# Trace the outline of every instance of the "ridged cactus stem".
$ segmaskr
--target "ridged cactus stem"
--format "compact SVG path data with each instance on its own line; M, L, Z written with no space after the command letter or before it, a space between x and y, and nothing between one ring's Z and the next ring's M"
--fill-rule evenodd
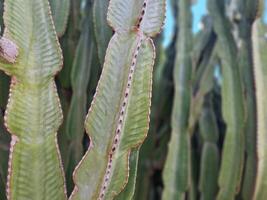
M84 131L83 126L86 115L87 105L87 89L89 81L90 81L91 69L96 64L95 60L96 54L94 50L95 46L93 31L92 14L92 5L91 0L87 0L85 6L83 10L82 29L81 35L76 49L75 57L72 68L71 74L72 96L70 105L66 121L66 133L70 142L68 150L69 150L71 157L69 164L68 162L66 177L67 175L68 187L70 192L73 185L71 184L73 171L81 159L83 155L84 151L83 145ZM93 74L94 77L98 74Z
M106 18L107 18L107 12L109 1L110 0L104 0L98 1L100 0L96 0L94 1L93 2L93 13L94 31L96 43L97 52L100 64L103 65L104 61L105 54L108 43L112 35L112 31L110 26L109 28Z
M199 124L201 138L203 143L201 154L200 174L199 183L199 189L201 196L201 200L215 200L218 187L217 183L219 168L219 150L217 144L219 137L219 133L216 120L215 114L213 110L213 106L211 100L211 93L206 98L206 102L204 103L203 110L200 117Z
M155 56L155 52L153 42L151 38L160 32L165 18L165 0L110 0L107 17L110 25L115 31L115 32L108 46L102 73L97 87L96 92L85 122L86 131L89 135L91 143L89 148L82 160L75 170L74 175L75 188L70 198L71 200L104 199L132 199L136 174L135 169L137 165L138 149L146 137L148 129L151 100L152 78L152 72ZM125 189L123 197L119 194Z
M253 41L253 51L254 67L255 85L256 89L257 115L257 156L258 160L257 167L256 184L253 199L256 200L262 200L266 199L267 193L267 148L266 144L267 134L267 107L266 96L267 82L266 78L267 70L267 55L266 57L267 45L266 38L267 28L262 19L263 1L259 0L258 3L262 3L259 6L258 19L254 22L253 27L253 31L252 35Z
M55 26L55 27L58 37L60 37L64 34L67 27L68 18L70 11L70 0L49 0L51 7L51 9Z
M4 13L5 33L5 37L11 39L18 47L19 55L15 63L11 66L5 65L4 71L12 77L9 99L5 115L5 124L8 130L12 135L12 140L10 146L10 154L8 170L7 191L7 199L12 200L19 200L23 199L32 200L40 199L47 200L62 200L66 199L65 182L56 137L56 132L62 121L62 114L58 96L54 79L55 74L62 68L62 56L52 19L48 0L30 0L26 1L16 0L6 0Z
M218 37L218 43L219 47L218 52L221 61L222 69L222 76L223 80L222 87L222 102L223 118L227 126L223 146L222 160L220 168L219 181L219 192L217 198L219 200L233 200L240 189L241 180L244 158L244 108L242 88L240 75L237 58L237 48L235 44L234 38L231 32L231 27L229 22L225 15L225 6L224 1L218 0L209 0L208 5L209 11L214 21L214 29Z
M238 63L240 70L243 84L244 102L246 114L245 117L245 151L246 153L244 169L244 174L242 186L242 197L244 200L248 200L252 199L253 193L255 186L256 169L257 165L256 148L256 124L257 120L256 111L256 96L254 83L253 70L252 43L252 25L255 19L257 10L258 1L243 0L239 0L234 2L235 4L233 12L233 20L237 25L237 38L239 54L238 55Z
M163 200L181 200L185 198L185 195L189 188L190 172L191 169L190 164L191 155L190 148L190 136L188 128L189 124L189 117L191 93L191 79L192 67L191 58L192 42L191 21L192 17L190 8L191 2L187 0L179 0L179 14L178 19L179 23L178 38L176 45L177 54L175 60L174 76L175 90L175 94L172 115L172 125L171 140L168 147L168 152L167 159L165 164L163 177L164 181L164 185Z

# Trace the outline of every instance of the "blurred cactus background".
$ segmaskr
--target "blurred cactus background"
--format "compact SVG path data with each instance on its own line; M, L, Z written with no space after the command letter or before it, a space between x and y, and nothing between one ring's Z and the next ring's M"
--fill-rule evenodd
M261 165L261 157L257 153L266 150L267 142L256 142L260 138L267 138L267 134L257 127L260 122L262 115L258 115L257 109L262 108L258 104L260 95L256 95L256 88L262 84L261 79L257 82L257 67L267 68L267 63L256 62L255 55L265 52L267 57L267 27L264 16L267 12L262 0L167 0L167 15L162 33L155 38L156 58L153 75L152 105L151 109L149 133L139 152L138 168L134 200L198 200L230 200L235 199L250 200L255 199L263 200L267 199L267 162L267 151ZM109 0L50 0L52 15L63 53L64 66L56 78L56 83L63 111L64 119L58 134L58 141L66 177L67 192L69 196L74 188L72 176L74 170L88 148L90 141L85 133L84 126L85 117L92 101L101 72L108 43L113 33L106 20ZM6 186L10 136L4 126L4 115L8 98L10 78L1 71L0 76L0 200L6 200ZM260 20L265 31L262 35L254 35L253 26L256 20ZM3 31L3 0L0 0L0 23ZM258 53L253 44L259 42L264 43ZM267 72L263 78L267 79Z

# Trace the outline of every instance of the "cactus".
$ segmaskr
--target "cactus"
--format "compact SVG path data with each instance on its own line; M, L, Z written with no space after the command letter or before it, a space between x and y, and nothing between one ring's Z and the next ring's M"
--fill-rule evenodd
M67 26L66 33L61 37L60 42L63 50L64 66L63 68L58 75L59 83L60 81L60 86L65 90L70 88L71 86L71 72L73 64L74 57L77 46L80 36L80 26L81 20L80 11L81 3L85 1L83 0L84 1L71 0L70 7L69 26ZM57 12L57 10L54 11Z
M62 69L56 78L58 79L57 84L58 90L63 112L64 119L62 124L58 132L58 139L62 160L64 167L66 175L67 187L68 189L72 187L73 183L72 182L72 178L68 178L73 171L69 172L68 167L71 160L71 152L69 148L70 140L67 133L67 119L68 113L70 106L71 97L72 93L70 89L71 85L71 72L74 60L76 49L79 41L80 35L79 31L81 22L80 11L81 1L71 0L70 13L67 27L66 32L62 37L60 42L63 50L63 61L64 65ZM68 191L68 195L69 193L72 191Z
M219 184L220 191L217 197L218 200L229 200L234 199L240 188L244 157L244 109L242 89L239 69L238 68L238 63L236 57L237 48L231 31L230 23L225 16L224 9L224 2L219 0L209 0L208 5L209 10L214 22L214 29L218 37L219 49L218 53L222 63L223 86L222 84L223 117L227 126L226 136L224 140L223 149L222 161L220 169Z
M125 187L128 181L129 172L128 169L134 167L129 163L129 159L134 153L133 148L140 146L146 136L148 128L152 80L152 69L155 55L153 43L150 38L156 35L161 29L164 19L165 5L165 1L161 0L152 1L146 0L133 1L111 0L108 9L108 22L116 32L110 42L107 50L102 74L98 84L96 94L94 98L87 117L85 125L91 141L90 147L75 171L74 176L75 187L70 199L112 199L120 193Z
M67 25L70 8L70 0L50 0L51 9L55 26L55 27L58 37L61 37L65 32Z
M267 166L266 153L267 153L266 149L266 145L265 143L267 135L266 130L266 116L267 112L266 107L266 99L264 96L266 89L266 76L267 65L266 49L267 51L266 35L267 29L261 18L262 9L264 8L263 5L259 5L258 19L254 22L253 27L253 31L252 35L253 41L253 48L254 70L256 91L257 113L257 148L258 164L257 169L256 184L253 199L258 200L262 200L266 198L267 194L266 188L267 184L266 178L267 176L267 171L266 164ZM263 4L263 1L259 2Z
M93 39L92 20L92 14L90 11L92 7L90 0L89 2L88 0L84 8L82 23L82 30L78 45L76 51L75 57L71 73L71 78L72 88L73 92L70 104L66 121L66 133L70 141L68 149L69 149L70 160L67 166L67 173L68 191L72 190L73 184L69 185L72 180L72 174L75 167L79 162L83 155L84 151L82 143L83 143L84 131L83 126L86 114L87 104L87 94L86 92L90 77L91 68L95 63L94 57L96 56L94 52L95 44Z
M191 22L190 1L184 0L180 0L178 4L179 6L179 18L178 16L179 25L178 38L176 46L178 52L176 57L174 73L175 93L172 117L172 127L171 140L169 144L167 160L165 164L163 177L164 181L164 185L163 200L177 200L184 199L185 195L189 188L190 160L190 136L188 131L188 127L190 103L191 94L190 90L191 86L190 84L192 67L190 52L192 48L191 45L192 36L191 31Z
M211 96L210 94L206 96L206 101L203 107L203 111L199 120L200 134L203 141L202 151L201 156L201 161L199 186L199 190L201 194L201 200L211 200L215 199L218 188L217 183L218 174L219 170L219 152L217 144L219 137L219 133L216 120L215 115L213 111L211 100Z
M256 107L255 91L253 73L252 44L251 38L252 24L255 20L257 9L257 1L244 0L240 0L236 1L233 1L232 20L236 26L238 39L236 39L239 45L238 50L238 64L240 68L241 75L243 84L245 109L246 109L245 128L245 151L246 153L244 169L244 174L242 186L242 198L246 200L252 199L254 189L256 172L256 166L257 162L256 157Z
M162 166L163 161L165 157L167 140L166 139L169 135L169 116L171 111L172 87L170 79L172 75L173 62L169 64L165 63L168 62L165 57L165 50L160 46L163 38L162 33L156 40L156 55L158 55L155 64L153 76L152 102L151 107L150 123L150 127L147 138L140 150L138 173L135 196L134 199L139 200L143 200L148 199L153 196L158 195L158 191L155 190L155 194L150 191L153 187L151 180L156 173L159 166ZM168 49L171 54L173 50L171 45ZM169 60L172 62L172 59Z
M137 172L138 163L139 155L139 148L135 149L133 149L129 158L129 167L130 165L129 173L128 182L123 191L116 197L114 199L118 200L122 200L129 199L129 200L133 198L135 191L136 180Z
M100 0L102 1L97 0L93 2L93 14L94 28L95 38L96 40L98 57L101 64L101 67L104 63L104 59L106 48L107 50L108 43L112 35L112 31L110 27L109 27L106 19L107 17L107 15L109 0Z
M202 17L200 31L193 35L191 11L195 12L194 1L184 0L170 0L168 7L174 12L175 24L171 42L167 48L164 44L170 35L162 34L156 38L163 24L167 0L5 0L4 19L0 16L0 25L4 33L0 40L0 200L58 200L66 200L68 195L70 200L106 199L113 200L153 200L157 199L170 200L203 200L266 199L267 176L265 143L266 139L265 116L267 112L264 98L265 94L266 37L267 27L262 20L264 0L207 0L208 12ZM64 67L57 77L62 64L62 52L64 56ZM4 0L0 0L0 12L1 14ZM59 38L63 51L61 51L57 38ZM155 37L155 48L151 38Z
M213 87L214 71L215 62L217 61L216 56L217 58L216 47L216 41L217 39L213 29L211 17L205 16L202 21L204 28L200 31L196 37L193 51L192 55L193 81L193 93L191 101L190 113L189 126L190 134L192 135L202 110L202 108L206 94L211 91Z
M5 116L5 122L9 132L13 135L10 147L10 155L8 168L7 199L17 200L18 199L66 199L66 192L64 186L64 178L57 145L56 132L62 120L62 115L54 81L54 75L60 70L62 63L62 59L61 52L50 13L50 9L48 1L42 0L20 1L22 0L6 0L5 5L4 18L5 30L4 36L14 42L18 48L19 52L19 56L14 64L1 64L0 68L12 77L10 95Z

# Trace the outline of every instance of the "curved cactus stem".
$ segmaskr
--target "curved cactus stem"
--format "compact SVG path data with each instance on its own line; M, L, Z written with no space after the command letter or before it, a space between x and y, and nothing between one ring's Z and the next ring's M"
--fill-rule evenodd
M199 183L199 190L201 194L201 200L215 200L218 187L217 183L219 168L219 152L217 144L219 137L219 131L216 122L215 114L214 114L211 101L211 95L206 96L206 101L203 107L203 112L202 112L199 120L200 134L203 141L201 156L200 172Z
M93 2L93 14L94 30L96 42L98 56L101 66L104 64L105 51L106 51L108 44L109 41L112 35L112 29L109 27L106 18L107 20L107 12L108 8L109 0L97 0Z
M58 36L59 37L63 36L66 30L67 26L68 19L70 11L70 0L49 0L51 7L51 9L55 26L56 31Z
M4 36L13 41L18 46L19 52L19 56L14 64L4 69L6 73L12 76L12 82L10 88L10 95L5 116L5 123L9 131L12 135L12 139L10 147L10 152L7 189L7 198L14 200L26 199L31 200L41 199L50 200L62 200L66 199L65 183L63 173L56 137L56 132L62 121L62 114L54 80L55 74L61 69L62 63L62 58L61 51L54 28L49 5L48 0L31 0L27 1L17 0L6 0L4 14L5 32Z
M150 127L147 139L146 140L140 149L140 152L138 166L138 173L136 185L136 191L133 199L140 200L146 200L160 192L152 189L153 187L152 177L155 173L158 166L163 164L163 160L165 159L166 152L169 135L170 117L172 102L172 84L170 84L172 78L173 60L166 59L166 53L164 48L162 48L163 34L161 34L155 41L156 52L157 58L155 63L155 67L153 75L153 81L152 100L150 120ZM169 54L173 54L173 45L169 48ZM173 44L176 42L171 42ZM170 57L168 54L168 58Z
M241 195L243 200L248 200L252 199L253 194L255 187L255 181L257 164L256 149L256 124L257 120L256 111L256 98L253 71L252 44L252 25L255 19L257 12L258 0L253 1L247 0L238 0L232 2L232 20L236 26L235 27L237 31L238 35L237 39L239 52L238 55L238 64L240 69L243 86L244 100L245 109L246 113L245 124L245 161Z
M118 200L129 200L133 199L133 198L135 191L136 180L137 172L138 163L139 153L139 148L135 149L133 149L130 156L129 161L129 169L130 169L129 173L129 177L128 182L125 188L118 196L113 199Z
M240 189L241 180L244 158L244 106L241 82L237 59L237 49L231 30L229 22L225 16L224 9L224 2L219 0L208 0L208 7L211 15L214 21L214 28L218 38L219 49L218 53L222 63L222 74L223 78L222 91L223 115L227 128L226 135L224 140L223 149L222 161L220 169L219 182L219 193L217 197L218 200L233 200Z
M160 30L163 24L165 9L165 0L132 0L128 1L120 0L111 0L108 10L108 20L115 32L110 42L107 50L102 74L98 84L95 96L90 108L85 124L87 133L89 133L91 143L89 149L76 169L74 175L75 188L70 198L71 200L104 199L114 199L125 188L129 179L129 158L133 149L139 147L146 137L148 129L151 99L152 79L152 72L155 56L153 41L149 38L155 30ZM150 7L160 11L151 14ZM143 23L150 25L143 28Z
M205 97L207 93L211 91L214 85L214 77L215 65L217 61L217 54L216 50L217 46L216 44L217 38L212 28L211 18L207 17L203 21L203 30L197 35L196 42L193 52L192 66L193 70L193 95L191 100L190 113L189 126L190 134L192 135L201 113Z
M74 57L79 39L80 33L81 17L80 13L81 1L73 0L71 0L70 7L69 26L67 26L66 32L62 38L60 40L63 51L64 66L62 70L60 72L57 77L61 87L62 85L62 89L69 89L71 86L71 72L73 64L74 58Z
M179 26L178 39L176 44L177 54L175 60L174 78L175 86L175 95L172 116L172 127L171 140L169 144L167 159L165 165L163 175L164 185L163 200L181 200L185 198L185 193L189 190L190 170L191 155L190 148L190 135L188 131L189 116L191 92L191 85L190 85L192 66L190 52L192 50L191 46L192 41L191 22L191 12L190 10L191 2L186 0L180 0L179 3L179 18L178 16Z
M266 53L267 47L266 36L267 30L266 26L261 19L257 19L253 25L253 32L252 36L253 40L253 52L254 66L255 84L256 88L257 116L257 152L258 160L255 191L253 199L258 200L262 200L266 198L267 194L267 189L266 191L267 183L267 151L266 147L267 129L266 125L267 125L266 121L267 117L266 96L266 88L267 84L266 80L267 68L267 58Z
M66 174L68 186L68 191L72 191L73 187L72 178L72 174L76 166L82 158L84 151L83 145L84 131L83 126L86 115L87 103L87 89L90 78L91 73L91 69L94 64L96 53L94 52L95 44L93 36L92 23L92 6L89 2L86 4L84 9L85 11L82 21L82 30L80 38L78 45L76 49L75 57L71 73L72 95L71 101L66 121L66 132L67 136L70 141L69 146L69 153L71 157L70 161L67 166L67 172Z

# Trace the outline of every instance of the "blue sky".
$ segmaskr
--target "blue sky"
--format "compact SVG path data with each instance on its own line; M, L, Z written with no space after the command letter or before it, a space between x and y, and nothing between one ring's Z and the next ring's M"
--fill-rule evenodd
M165 38L163 46L167 47L172 37L174 22L172 10L170 7L170 0L167 0L167 8L166 21L164 31ZM198 0L197 3L192 6L193 20L193 32L197 32L199 29L198 24L201 18L201 16L205 14L206 12L206 0Z
M199 22L202 16L203 15L207 13L206 6L206 0L197 0L197 4L196 2L192 7L193 19L193 32L196 33L199 29ZM164 47L168 46L172 38L173 29L174 23L174 21L171 8L170 7L170 0L167 0L167 8L166 21L164 31L164 37L165 37L163 45L164 45ZM265 20L267 23L267 8L266 6L265 13ZM265 0L266 4L264 5L267 5L267 0Z

